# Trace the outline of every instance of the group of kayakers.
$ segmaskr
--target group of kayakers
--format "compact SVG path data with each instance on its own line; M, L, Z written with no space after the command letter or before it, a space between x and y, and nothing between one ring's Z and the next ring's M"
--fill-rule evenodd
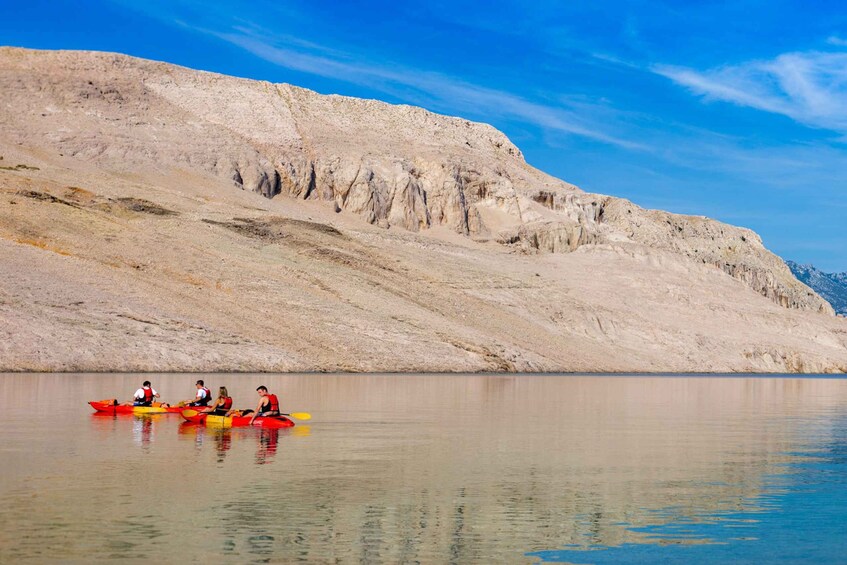
M250 425L257 416L277 416L281 415L279 401L277 395L269 393L267 387L262 385L256 389L260 398L256 410L233 410L233 400L230 396L225 386L219 387L218 396L213 402L211 390L205 386L204 380L200 379L196 381L196 393L194 398L179 403L187 407L199 408L198 412L210 413L217 415L230 416L236 413L245 416L252 413ZM159 393L153 388L150 381L144 381L141 388L136 391L132 401L126 405L141 406L152 406L156 398L160 397Z

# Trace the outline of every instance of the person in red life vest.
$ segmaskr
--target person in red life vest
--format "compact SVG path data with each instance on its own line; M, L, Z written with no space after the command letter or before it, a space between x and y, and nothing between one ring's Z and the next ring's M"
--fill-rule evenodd
M250 422L251 426L256 417L261 416L280 416L280 411L279 400L275 394L269 394L266 386L262 385L257 388L257 391L260 397L260 400L256 410L252 415Z
M202 379L196 381L196 395L194 399L183 401L184 405L195 407L201 406L206 408L212 400L212 392L204 385L204 381Z
M228 394L226 387L221 386L219 389L219 394L213 405L208 407L200 412L211 413L215 415L227 415L232 410L233 400Z
M150 381L144 381L141 388L136 391L132 402L128 403L128 405L141 406L152 406L154 399L160 397L159 393L152 388Z

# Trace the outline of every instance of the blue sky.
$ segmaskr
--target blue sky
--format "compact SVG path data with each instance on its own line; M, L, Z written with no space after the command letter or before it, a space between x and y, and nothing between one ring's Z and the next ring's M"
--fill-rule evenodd
M847 11L837 2L802 3L777 1L677 2L640 1L595 3L440 0L418 4L397 2L269 1L205 3L193 0L94 0L89 2L0 0L0 44L39 48L108 50L239 76L294 84L315 90L423 106L433 111L487 122L504 131L523 151L529 163L589 191L626 197L643 206L715 218L757 230L769 248L786 258L812 263L826 271L847 271L847 201L843 196L847 181Z

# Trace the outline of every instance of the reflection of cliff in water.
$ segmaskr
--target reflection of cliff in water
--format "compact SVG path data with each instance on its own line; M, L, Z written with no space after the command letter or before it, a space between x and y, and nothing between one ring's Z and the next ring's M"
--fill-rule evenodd
M832 422L832 431L829 441L821 449L827 453L829 461L834 464L838 464L847 465L847 413L844 413L836 420Z
M773 494L773 474L784 474L792 453L826 450L843 462L847 405L847 380L662 378L321 375L239 375L229 388L240 399L254 393L257 380L281 394L284 406L313 412L310 436L306 425L280 431L275 440L257 429L237 428L222 434L204 427L181 425L177 414L149 420L152 440L139 450L134 438L135 417L90 416L84 401L134 386L139 376L87 376L10 376L0 379L0 396L9 408L0 414L1 449L28 456L0 458L0 523L5 524L4 555L55 560L82 560L107 547L114 557L204 560L226 554L239 561L268 557L275 561L516 562L527 552L576 546L648 541L633 528L679 523L683 519L741 512L751 519L779 510L786 496ZM163 391L191 387L197 375L160 375L153 379ZM27 404L37 390L38 403Z
M324 399L327 413L338 409L338 420L321 428L321 442L347 428L344 439L317 454L321 473L300 473L239 488L217 513L231 536L230 548L256 552L273 545L275 555L313 559L408 560L472 562L491 556L574 545L613 545L645 539L627 526L658 524L711 513L756 512L769 475L792 458L786 454L824 439L832 432L827 417L847 396L844 382L799 380L568 378L561 379L477 378L409 381L393 377L374 377L358 399L355 386L342 384ZM380 421L371 418L381 403L395 417ZM363 422L342 411L352 403ZM394 386L411 388L398 396ZM411 416L424 413L423 423Z
M663 520L652 525L632 529L643 536L641 542L613 546L569 547L532 552L528 556L545 562L590 563L597 565L616 565L623 562L643 562L685 565L692 563L727 563L756 565L769 562L814 563L841 563L847 553L847 539L844 535L844 510L847 506L847 460L844 441L847 437L847 414L842 407L832 420L830 429L818 436L812 436L806 450L795 452L790 463L779 467L778 473L768 477L769 486L744 509L680 516L672 509L662 509Z

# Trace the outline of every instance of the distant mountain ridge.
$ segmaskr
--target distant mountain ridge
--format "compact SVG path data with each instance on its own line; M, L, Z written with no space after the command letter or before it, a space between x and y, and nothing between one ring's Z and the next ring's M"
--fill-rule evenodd
M826 273L809 264L801 264L791 261L786 261L793 274L802 282L811 288L830 303L838 314L847 316L847 273Z

